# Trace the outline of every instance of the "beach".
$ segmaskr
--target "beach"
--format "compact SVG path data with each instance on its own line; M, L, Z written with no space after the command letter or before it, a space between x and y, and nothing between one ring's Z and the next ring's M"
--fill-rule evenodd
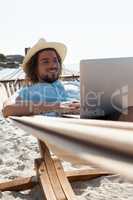
M27 177L35 175L34 164L34 159L40 157L37 140L26 132L20 129L13 124L13 122L4 119L0 113L0 181L3 182L7 180L11 180L17 177ZM113 175L111 176L106 176L94 179L89 181L85 181L72 183L72 187L78 199L85 200L117 200L115 199L124 200L133 200L133 184L127 181L122 179L119 175ZM5 200L43 200L40 188L37 186L33 188L33 189L21 192L8 192L10 191L0 193L0 199ZM80 166L74 166L67 162L62 161L63 167L68 170L80 168Z

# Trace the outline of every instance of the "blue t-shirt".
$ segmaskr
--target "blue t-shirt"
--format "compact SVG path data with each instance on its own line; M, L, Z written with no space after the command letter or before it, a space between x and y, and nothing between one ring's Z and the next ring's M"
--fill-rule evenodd
M37 103L42 102L51 103L55 102L54 103L58 102L57 103L64 101L67 101L67 93L64 88L60 81L56 81L52 83L39 83L29 86L24 87L20 90L19 95L20 96L22 100L27 101L31 101Z
M38 83L30 86L26 86L22 88L19 92L18 96L21 97L22 100L27 101L31 101L35 103L39 103L43 102L50 103L57 103L65 101L69 100L68 99L67 93L64 88L64 87L61 82L57 80L58 81L56 81L52 83ZM45 113L43 114L46 115L55 116L58 114L54 112L51 112L51 114Z

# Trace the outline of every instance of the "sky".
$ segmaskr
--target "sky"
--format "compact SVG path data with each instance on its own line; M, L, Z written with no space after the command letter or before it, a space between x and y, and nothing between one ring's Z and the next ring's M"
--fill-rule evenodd
M24 47L32 47L40 38L44 38L48 41L62 42L66 44L68 49L66 58L64 63L67 64L79 63L81 59L115 57L120 57L133 56L133 0L25 0L21 1L17 0L0 0L0 53L4 53L5 55L12 54L20 54L24 55Z

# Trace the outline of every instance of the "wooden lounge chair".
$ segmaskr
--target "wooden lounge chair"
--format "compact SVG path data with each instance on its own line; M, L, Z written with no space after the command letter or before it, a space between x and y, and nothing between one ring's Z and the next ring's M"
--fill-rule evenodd
M16 179L12 181L0 184L0 191L13 190L18 191L28 189L39 183L43 191L45 196L47 200L66 199L74 199L76 198L71 187L70 182L75 181L84 180L88 180L92 178L110 174L111 173L119 173L130 180L133 180L133 152L132 148L133 142L133 134L132 136L133 127L132 123L120 122L114 122L98 120L91 120L55 118L51 118L39 116L33 116L29 117L11 117L11 121L12 119L16 125L34 135L38 139L39 149L40 147L41 158L35 160L36 177L32 177ZM59 158L73 162L85 163L86 164L91 163L93 167L94 165L98 167L96 168L83 170L71 171L64 171L61 162Z
M128 180L133 181L133 151L132 147L133 143L133 124L125 122L116 122L96 120L91 120L55 118L46 117L38 116L33 116L29 117L11 117L15 124L21 128L27 131L38 139L39 146L41 154L41 158L35 160L36 177L31 177L19 179L13 181L0 184L0 190L4 191L7 190L21 190L28 189L39 183L45 195L46 199L74 199L75 197L73 191L69 182L82 180L86 180L92 178L113 173L118 173L127 178ZM96 166L104 170L100 170L97 168L74 171L64 171L64 170L60 161L59 158L64 158L62 159L68 160L79 163L91 163L92 166ZM51 150L55 154L51 154ZM73 130L73 134L71 133Z
M8 181L4 183L0 183L0 190L2 191L6 191L8 190L13 191L17 191L29 189L39 183L41 187L43 190L45 197L50 200L55 199L75 199L75 196L69 182L77 181L82 180L87 180L104 175L108 175L110 173L96 169L91 169L68 171L64 171L60 159L55 155L50 153L49 149L45 142L38 139L38 142L41 154L41 158L35 160L36 177L34 177L18 178L12 181ZM12 95L19 89L24 85L24 80L17 80L19 81L11 80L1 80L0 83L0 87L4 89L6 95L4 100ZM69 160L74 161L74 158L70 155L64 155L68 158L66 159ZM75 77L73 76L65 77L62 78L66 80L69 79L74 79ZM76 79L79 78L77 76Z

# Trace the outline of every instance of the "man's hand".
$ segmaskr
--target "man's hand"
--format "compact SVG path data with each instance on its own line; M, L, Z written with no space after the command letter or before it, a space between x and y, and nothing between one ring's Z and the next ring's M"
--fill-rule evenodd
M79 114L80 110L80 103L76 101L72 101L74 102L67 102L61 103L59 107L61 107L59 109L61 113L70 113L77 114L75 113Z

